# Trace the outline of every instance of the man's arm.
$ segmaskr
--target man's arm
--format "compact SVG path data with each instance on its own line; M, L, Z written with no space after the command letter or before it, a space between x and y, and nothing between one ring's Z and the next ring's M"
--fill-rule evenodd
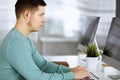
M64 72L70 72L70 68L69 68L65 66L56 64L52 62L50 62L45 59L44 58L41 54L40 56L40 54L36 48L31 40L30 39L31 46L32 44L33 54L33 59L39 68L46 72L51 72L49 73L54 72L60 73L61 71Z
M50 62L44 59L44 57L39 54L37 50L36 53L33 55L35 62L42 70L46 72L57 72L57 73L60 73L62 71L62 72L70 72L70 68L66 67L62 65L59 65L52 62ZM44 66L42 66L43 64ZM43 61L41 62L41 61ZM41 64L42 63L42 64Z

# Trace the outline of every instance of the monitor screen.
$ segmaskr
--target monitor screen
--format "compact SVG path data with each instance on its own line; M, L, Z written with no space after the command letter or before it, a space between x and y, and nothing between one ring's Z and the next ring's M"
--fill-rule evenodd
M110 57L112 57L120 61L120 18L113 18L112 21L110 29L108 35L106 42L106 44L105 48L107 52L104 52L104 54Z
M120 70L120 18L118 18L114 17L112 20L110 28L106 42L105 48L103 53L106 57L107 55L107 58L104 58L104 61L114 67Z
M84 23L83 21L84 25L82 26L87 28L86 29L82 37L78 40L81 40L79 41L81 45L82 44L84 46L85 46L90 43L93 43L95 38L96 33L98 26L98 22L99 24L100 17L92 16L88 16L84 19L86 19Z

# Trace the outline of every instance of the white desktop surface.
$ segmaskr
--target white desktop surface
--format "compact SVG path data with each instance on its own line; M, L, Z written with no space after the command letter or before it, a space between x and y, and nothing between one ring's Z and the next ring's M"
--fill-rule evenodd
M70 68L72 68L77 66L80 65L80 66L83 66L86 67L86 61L80 59L80 57L78 55L63 55L63 56L45 56L45 59L49 61L65 61L68 62ZM94 73L97 77L101 78L99 80L113 80L109 78L106 74L106 73L103 72L103 70L100 67L96 72L91 72ZM117 76L118 72L115 71L112 71L113 74L116 74ZM120 73L119 74L120 74Z

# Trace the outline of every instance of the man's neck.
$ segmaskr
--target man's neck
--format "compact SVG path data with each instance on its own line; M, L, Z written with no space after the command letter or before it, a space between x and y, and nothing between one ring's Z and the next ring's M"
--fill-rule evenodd
M17 21L15 27L20 33L27 37L30 33L27 27L28 26L23 23L21 23Z

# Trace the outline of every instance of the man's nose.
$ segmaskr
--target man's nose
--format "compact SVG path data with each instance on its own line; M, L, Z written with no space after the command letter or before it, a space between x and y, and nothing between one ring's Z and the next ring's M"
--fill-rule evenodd
M44 17L42 20L43 24L44 23L46 22L46 18Z

